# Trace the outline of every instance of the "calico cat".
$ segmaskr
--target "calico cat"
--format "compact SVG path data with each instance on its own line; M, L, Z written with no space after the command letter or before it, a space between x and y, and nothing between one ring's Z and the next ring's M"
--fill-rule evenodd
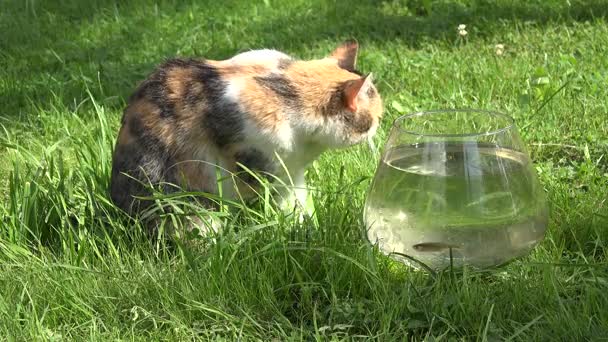
M150 205L150 201L138 200L133 197L147 195L146 184L163 185L164 191L172 191L172 184L186 190L218 194L216 170L221 170L221 177L237 174L228 186L222 185L222 195L233 199L236 195L252 197L256 188L256 179L242 169L241 165L252 171L274 174L285 183L295 185L283 203L304 203L306 199L305 168L325 150L350 146L372 137L375 133L383 112L381 97L372 82L371 75L363 75L355 69L359 44L353 39L340 44L328 57L314 60L298 60L276 50L259 50L244 52L226 60L169 59L141 83L130 98L124 113L113 156L110 196L116 205L131 214L137 214Z

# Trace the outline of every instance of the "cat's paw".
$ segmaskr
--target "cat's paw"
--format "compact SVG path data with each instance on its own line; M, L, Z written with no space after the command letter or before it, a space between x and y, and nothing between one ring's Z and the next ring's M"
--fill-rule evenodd
M180 235L187 240L194 242L196 241L214 244L216 241L216 237L224 228L225 224L224 220L220 217L210 215L205 217L193 216L188 217L184 223Z
M308 193L302 200L301 196L300 199L293 195L287 198L283 198L281 202L279 203L281 211L288 216L293 215L297 216L298 223L302 224L306 222L312 222L318 226L314 202L313 198Z

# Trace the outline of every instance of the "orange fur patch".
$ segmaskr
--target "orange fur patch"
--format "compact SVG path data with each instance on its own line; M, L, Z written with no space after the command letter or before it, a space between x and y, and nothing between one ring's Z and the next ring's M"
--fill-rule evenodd
M160 113L161 110L154 104L144 99L140 99L130 104L126 112L126 123L133 128L137 125L141 125L140 128L150 132L163 143L171 147L175 141L175 130L167 120L161 118Z
M332 95L338 88L343 83L350 80L358 79L359 76L338 67L337 62L333 59L323 59L319 60L302 62L295 62L286 72L290 80L297 89L305 89L300 94L304 103L315 104L321 107L329 103ZM323 112L320 109L306 114L314 114Z
M280 114L283 112L285 106L280 98L274 93L264 88L252 80L248 80L244 85L241 95L241 103L248 112L256 113L256 115L250 118L261 128L276 131L286 118Z
M185 85L189 83L188 81L194 79L193 72L192 68L173 68L167 72L166 86L167 88L168 97L170 100L177 101L181 100L184 96L186 92Z

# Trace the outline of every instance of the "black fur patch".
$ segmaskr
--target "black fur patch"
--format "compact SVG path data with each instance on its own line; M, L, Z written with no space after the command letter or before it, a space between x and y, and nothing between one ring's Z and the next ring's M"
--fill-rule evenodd
M192 58L172 58L167 60L161 65L159 69L183 68L194 67L196 67L202 63L204 63L204 60L200 60Z
M160 116L163 118L171 118L175 115L174 103L168 99L166 92L166 75L164 69L160 69L143 82L139 86L130 98L130 101L134 101L140 99L146 99L160 108Z
M203 121L204 126L210 135L211 139L220 148L230 144L238 142L242 140L243 122L244 113L239 108L238 104L226 101L223 97L227 84L221 77L215 68L200 62L197 66L197 73L196 78L201 82L209 108Z
M262 152L254 148L239 151L234 156L236 161L246 167L250 170L256 172L265 172L270 173L274 172L274 165L270 159ZM255 178L247 171L238 166L236 171L239 172L239 178L246 182L250 184L255 182ZM269 175L262 173L261 176L265 178Z
M163 72L163 74L159 76L160 80L154 80L148 81L145 85L144 92L146 93L146 97L153 103L157 105L160 109L160 116L163 118L173 118L175 114L174 103L168 99L166 92L167 92L166 85L166 78Z
M300 97L297 90L291 82L284 76L280 74L270 74L272 75L261 77L255 77L256 82L262 86L276 93L284 102L288 106L292 108L298 108L300 105Z
M196 81L188 81L185 86L186 87L186 91L184 97L184 102L191 107L194 108L196 107L198 103L205 100L202 87L198 89L194 86Z
M128 120L128 124L129 132L132 136L138 139L146 135L145 128L142 123L139 117L137 117L137 113L132 113L129 118Z
M366 95L367 93L367 95L370 99L375 97L377 94L376 90L371 86L367 89Z
M140 178L136 166L140 164L141 151L131 144L127 146L118 145L114 153L114 158L112 167L111 178L110 196L113 203L128 213L137 213L143 206L134 200L133 196L136 196L145 194L145 188L138 182L122 173L128 174L136 179Z
M278 69L280 70L284 70L289 68L294 62L294 60L293 59L283 58L279 60L278 65Z
M134 137L135 141L127 145L118 145L114 152L111 178L111 199L118 206L129 213L135 213L144 209L149 206L152 202L144 202L133 197L150 195L149 185L155 186L162 182L169 183L175 183L175 171L171 167L174 161L167 147L155 137L147 132L138 118L132 116L128 121L130 132ZM167 192L170 187L166 186L162 189Z
M175 103L169 99L168 95L167 78L167 72L177 68L196 68L205 62L194 59L173 58L166 61L161 65L143 82L139 86L130 98L130 101L145 98L156 105L160 108L160 116L163 118L175 118Z
M372 117L368 111L361 111L356 114L349 111L345 111L344 119L348 127L352 129L356 133L365 133L371 128L372 124Z

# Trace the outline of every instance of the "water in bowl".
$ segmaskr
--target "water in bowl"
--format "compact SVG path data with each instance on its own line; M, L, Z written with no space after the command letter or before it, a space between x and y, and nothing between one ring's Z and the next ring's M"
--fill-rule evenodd
M432 268L439 269L451 264L457 266L465 264L482 267L497 265L527 253L544 237L547 215L535 202L535 192L540 190L531 175L529 161L525 154L509 149L476 143L446 142L434 142L425 144L398 146L385 153L385 160L379 168L371 191L368 195L365 217L368 230L368 239L373 243L378 242L381 250L388 254L394 252L410 256ZM403 259L414 267L418 264Z

